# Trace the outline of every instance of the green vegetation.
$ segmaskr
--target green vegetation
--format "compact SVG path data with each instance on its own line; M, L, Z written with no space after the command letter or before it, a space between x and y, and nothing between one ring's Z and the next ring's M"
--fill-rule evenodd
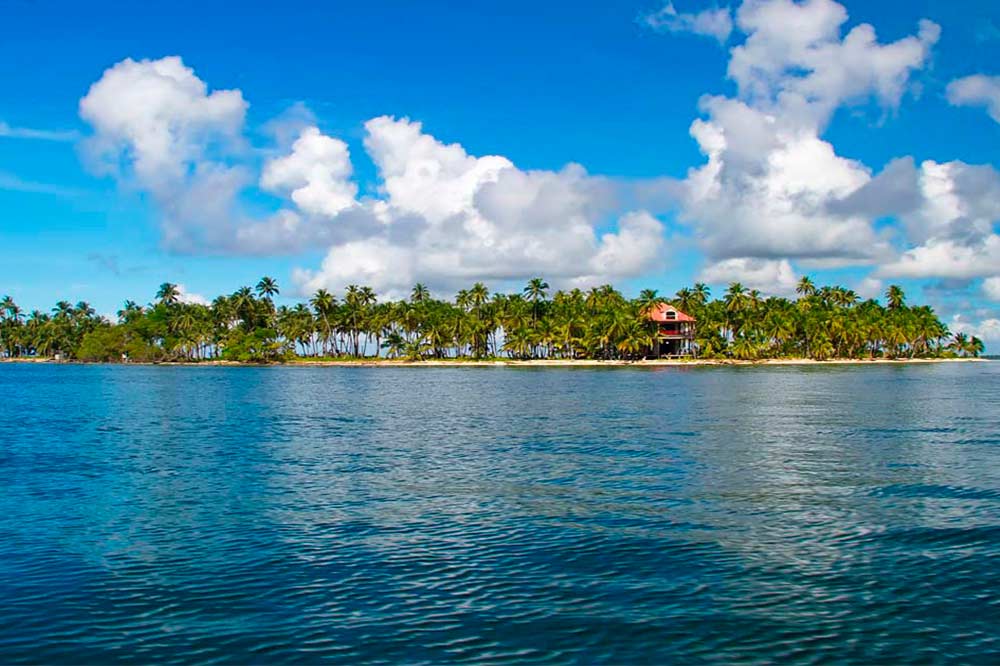
M305 357L346 359L376 356L410 360L433 358L488 358L639 359L649 355L656 329L644 314L663 300L698 319L696 342L699 357L743 359L807 357L815 359L979 356L984 343L959 332L953 337L929 306L907 306L903 291L893 284L886 292L886 307L874 300L861 301L852 291L839 287L817 287L806 277L799 282L797 300L763 296L733 282L720 300L712 300L705 284L679 290L671 300L645 289L636 299L627 299L611 286L551 293L548 283L533 278L520 294L491 294L481 282L459 292L453 302L434 299L424 285L416 284L407 300L379 303L372 288L350 285L341 300L325 290L317 291L307 303L275 307L273 299L280 291L274 279L265 276L254 288L244 287L207 305L181 302L178 286L165 282L147 307L127 300L114 323L98 316L87 303L58 302L50 314L34 311L26 316L9 296L0 301L0 353L6 357L57 357L93 361L192 361L219 359L246 362L273 362Z

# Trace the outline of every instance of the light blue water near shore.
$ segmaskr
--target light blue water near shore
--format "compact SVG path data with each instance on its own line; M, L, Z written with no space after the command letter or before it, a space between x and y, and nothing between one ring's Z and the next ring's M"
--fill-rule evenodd
M0 365L0 663L347 662L715 663L783 661L790 663L997 663L1000 659L1000 363L911 366L615 369L391 368L220 368Z

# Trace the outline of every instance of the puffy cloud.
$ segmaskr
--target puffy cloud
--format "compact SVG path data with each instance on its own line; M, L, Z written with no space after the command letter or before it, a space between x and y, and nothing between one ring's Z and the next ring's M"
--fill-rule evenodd
M993 276L984 280L982 284L982 291L984 296L989 299L995 301L1000 301L1000 276Z
M1000 173L990 165L970 165L960 162L938 163L929 160L922 163L918 177L918 185L922 198L919 207L902 217L909 238L914 242L922 242L935 238L946 238L970 242L981 241L991 234L994 222L1000 218Z
M878 275L886 277L921 278L939 277L946 278L971 279L995 273L1000 263L1000 235L991 234L980 242L969 243L948 239L933 238L926 243L905 251L895 260L879 268Z
M938 163L925 160L914 174L918 199L917 205L901 217L908 238L914 245L901 253L896 259L881 266L878 272L881 276L918 278L933 277L967 279L994 275L1000 265L1000 237L993 228L1000 215L1000 174L991 166L968 165L961 162Z
M420 215L435 224L456 215L476 216L473 198L482 186L497 180L501 171L514 166L506 158L498 156L472 157L459 144L444 144L422 131L422 124L405 118L399 119L383 116L368 121L365 125L367 134L363 144L378 168L383 184L382 189L391 205L408 212Z
M330 248L318 271L296 268L293 272L292 278L302 291L308 293L324 288L340 291L348 284L362 284L372 286L381 293L394 293L402 290L420 280L414 261L421 258L407 248L391 244L386 238L372 238L364 240L347 242Z
M188 304L209 305L210 303L207 298L200 294L189 292L184 284L177 284L176 286L178 294L177 299L179 302Z
M266 163L259 183L263 189L275 192L290 193L291 200L306 213L333 217L354 205L358 190L357 185L350 180L352 169L348 147L343 141L324 135L315 127L306 127L293 144L289 155L272 159Z
M723 43L727 40L733 29L731 10L727 7L706 9L696 13L681 13L676 10L672 1L668 0L663 7L656 11L641 16L641 22L653 30L664 32L687 32L699 35L710 36Z
M798 279L788 260L772 260L753 258L730 258L712 264L703 269L699 277L701 281L713 284L727 284L738 281L748 288L756 289L769 294L790 294L794 292Z
M293 277L304 292L321 288L340 289L352 282L368 284L385 293L406 290L418 279L439 288L450 288L476 280L507 281L543 275L556 284L594 284L618 277L635 275L655 264L663 246L663 225L646 212L625 213L614 227L599 235L598 231L617 207L608 182L590 176L579 166L571 165L561 171L521 171L503 156L471 156L459 144L445 144L423 131L420 122L381 116L366 123L365 146L381 177L382 199L363 201L363 208L374 221L363 235L333 243L318 271L298 269Z
M876 236L864 215L840 216L827 211L828 203L855 191L870 179L865 165L836 155L831 145L810 132L784 125L780 119L757 110L740 101L715 97L702 101L713 120L694 122L691 132L709 161L702 167L691 171L681 192L681 219L693 225L706 250L713 257L797 258L855 260L872 258L887 251L887 244Z
M883 294L885 288L885 284L882 280L869 276L862 279L855 287L854 291L863 299L875 299L879 297Z
M238 90L222 90L208 93L207 87L178 56L136 61L127 59L109 68L80 101L80 116L94 128L94 135L87 140L88 150L108 168L114 168L124 159L144 185L166 185L184 178L191 166L206 161L207 144L221 140L236 140L242 130L247 104Z
M846 102L863 101L873 97L883 106L892 107L898 105L912 72L922 67L940 34L939 26L927 20L920 21L918 33L889 44L878 43L874 27L868 24L859 24L841 38L841 27L849 18L845 8L832 0L808 0L798 3L788 0L746 0L737 13L737 27L748 36L744 44L732 48L728 74L739 86L741 97L781 108L785 113L796 114L821 126L838 106Z
M150 193L163 212L164 244L171 249L195 251L207 245L223 245L230 239L235 195L249 182L249 173L243 168L231 165L225 156L242 142L242 132L247 104L238 90L208 91L207 85L178 57L167 57L157 60L125 60L109 68L80 101L80 115L94 130L83 142L83 152L96 172L115 175L134 187Z
M732 48L728 74L738 85L738 97L707 96L700 103L705 117L695 120L690 131L708 161L677 186L681 220L691 225L710 258L802 259L823 267L875 262L892 254L889 240L872 227L872 197L864 194L872 172L860 162L841 156L820 136L835 108L873 99L885 108L898 105L913 71L923 66L939 32L936 24L921 22L918 33L889 44L878 43L871 25L858 25L841 38L841 26L848 20L845 8L830 0L746 0L737 12L737 28L748 36L743 43Z
M594 284L604 281L604 276L635 276L643 269L654 265L658 259L662 259L662 245L663 225L646 211L628 213L619 220L617 232L610 232L602 235L597 251L589 262L592 275L575 278L576 284Z
M948 86L946 92L948 101L954 106L984 106L991 117L1000 124L1000 76L989 76L978 74L954 80Z
M152 61L124 61L107 70L81 102L81 116L95 129L84 150L97 166L152 194L164 217L164 243L174 250L276 253L326 246L328 254L317 269L297 268L294 280L306 291L366 282L383 292L406 289L418 280L446 289L475 280L507 282L542 274L556 285L584 285L638 275L663 261L664 225L640 206L622 203L623 187L572 164L558 171L523 171L502 155L471 156L460 144L441 142L410 119L382 116L365 122L364 148L378 171L376 194L360 198L347 143L321 132L309 110L297 106L264 128L276 146L266 151L258 178L242 146L246 103L238 90L212 90L176 57ZM737 85L735 96L705 96L690 131L706 159L682 180L661 179L630 188L641 201L670 202L708 257L703 279L719 282L740 281L765 291L783 293L794 289L793 260L802 268L874 263L881 266L870 278L936 276L964 280L996 274L998 237L994 230L1000 193L996 170L953 162L915 165L911 157L894 160L875 176L865 164L840 154L822 136L837 107L875 103L884 110L896 108L939 37L938 26L923 20L913 35L880 44L871 25L861 24L844 33L848 12L833 0L746 0L735 14L735 28L746 38L731 49L728 76ZM723 7L685 15L669 3L644 19L655 30L705 33L725 42L733 28L733 13ZM268 215L249 215L238 204L239 193L252 182L283 200L282 208ZM901 226L877 231L872 220L897 216Z
M266 155L258 180L259 187L287 201L271 215L251 215L239 203L239 195L254 179L242 141L246 103L238 90L212 90L175 56L156 60L125 60L108 69L80 102L81 117L94 128L83 149L97 171L114 174L126 184L151 194L163 217L163 243L169 249L185 252L296 253L307 247L327 246L327 257L317 271L297 270L295 280L307 287L318 284L340 289L348 282L365 282L384 290L408 287L417 279L444 287L479 279L518 280L540 274L558 282L575 283L633 275L655 263L662 244L663 226L646 212L624 214L607 180L592 177L575 164L560 171L521 171L503 156L472 156L459 144L446 144L424 132L419 122L385 116L367 121L364 146L376 166L380 182L377 197L359 198L347 143L320 132L308 110L296 106L264 128L280 147Z

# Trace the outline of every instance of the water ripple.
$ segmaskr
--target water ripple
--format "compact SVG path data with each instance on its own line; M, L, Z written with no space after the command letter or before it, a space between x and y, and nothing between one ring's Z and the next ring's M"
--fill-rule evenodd
M1000 654L1000 374L992 364L891 368L512 371L508 369L206 368L19 366L0 365L0 659L4 663L510 663L998 663Z

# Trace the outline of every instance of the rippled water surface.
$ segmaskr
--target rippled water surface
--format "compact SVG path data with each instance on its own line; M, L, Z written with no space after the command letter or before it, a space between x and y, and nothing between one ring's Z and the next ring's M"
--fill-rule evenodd
M389 368L200 368L0 365L0 662L441 662L450 661L587 662L1000 663L1000 362L897 367L634 369Z

